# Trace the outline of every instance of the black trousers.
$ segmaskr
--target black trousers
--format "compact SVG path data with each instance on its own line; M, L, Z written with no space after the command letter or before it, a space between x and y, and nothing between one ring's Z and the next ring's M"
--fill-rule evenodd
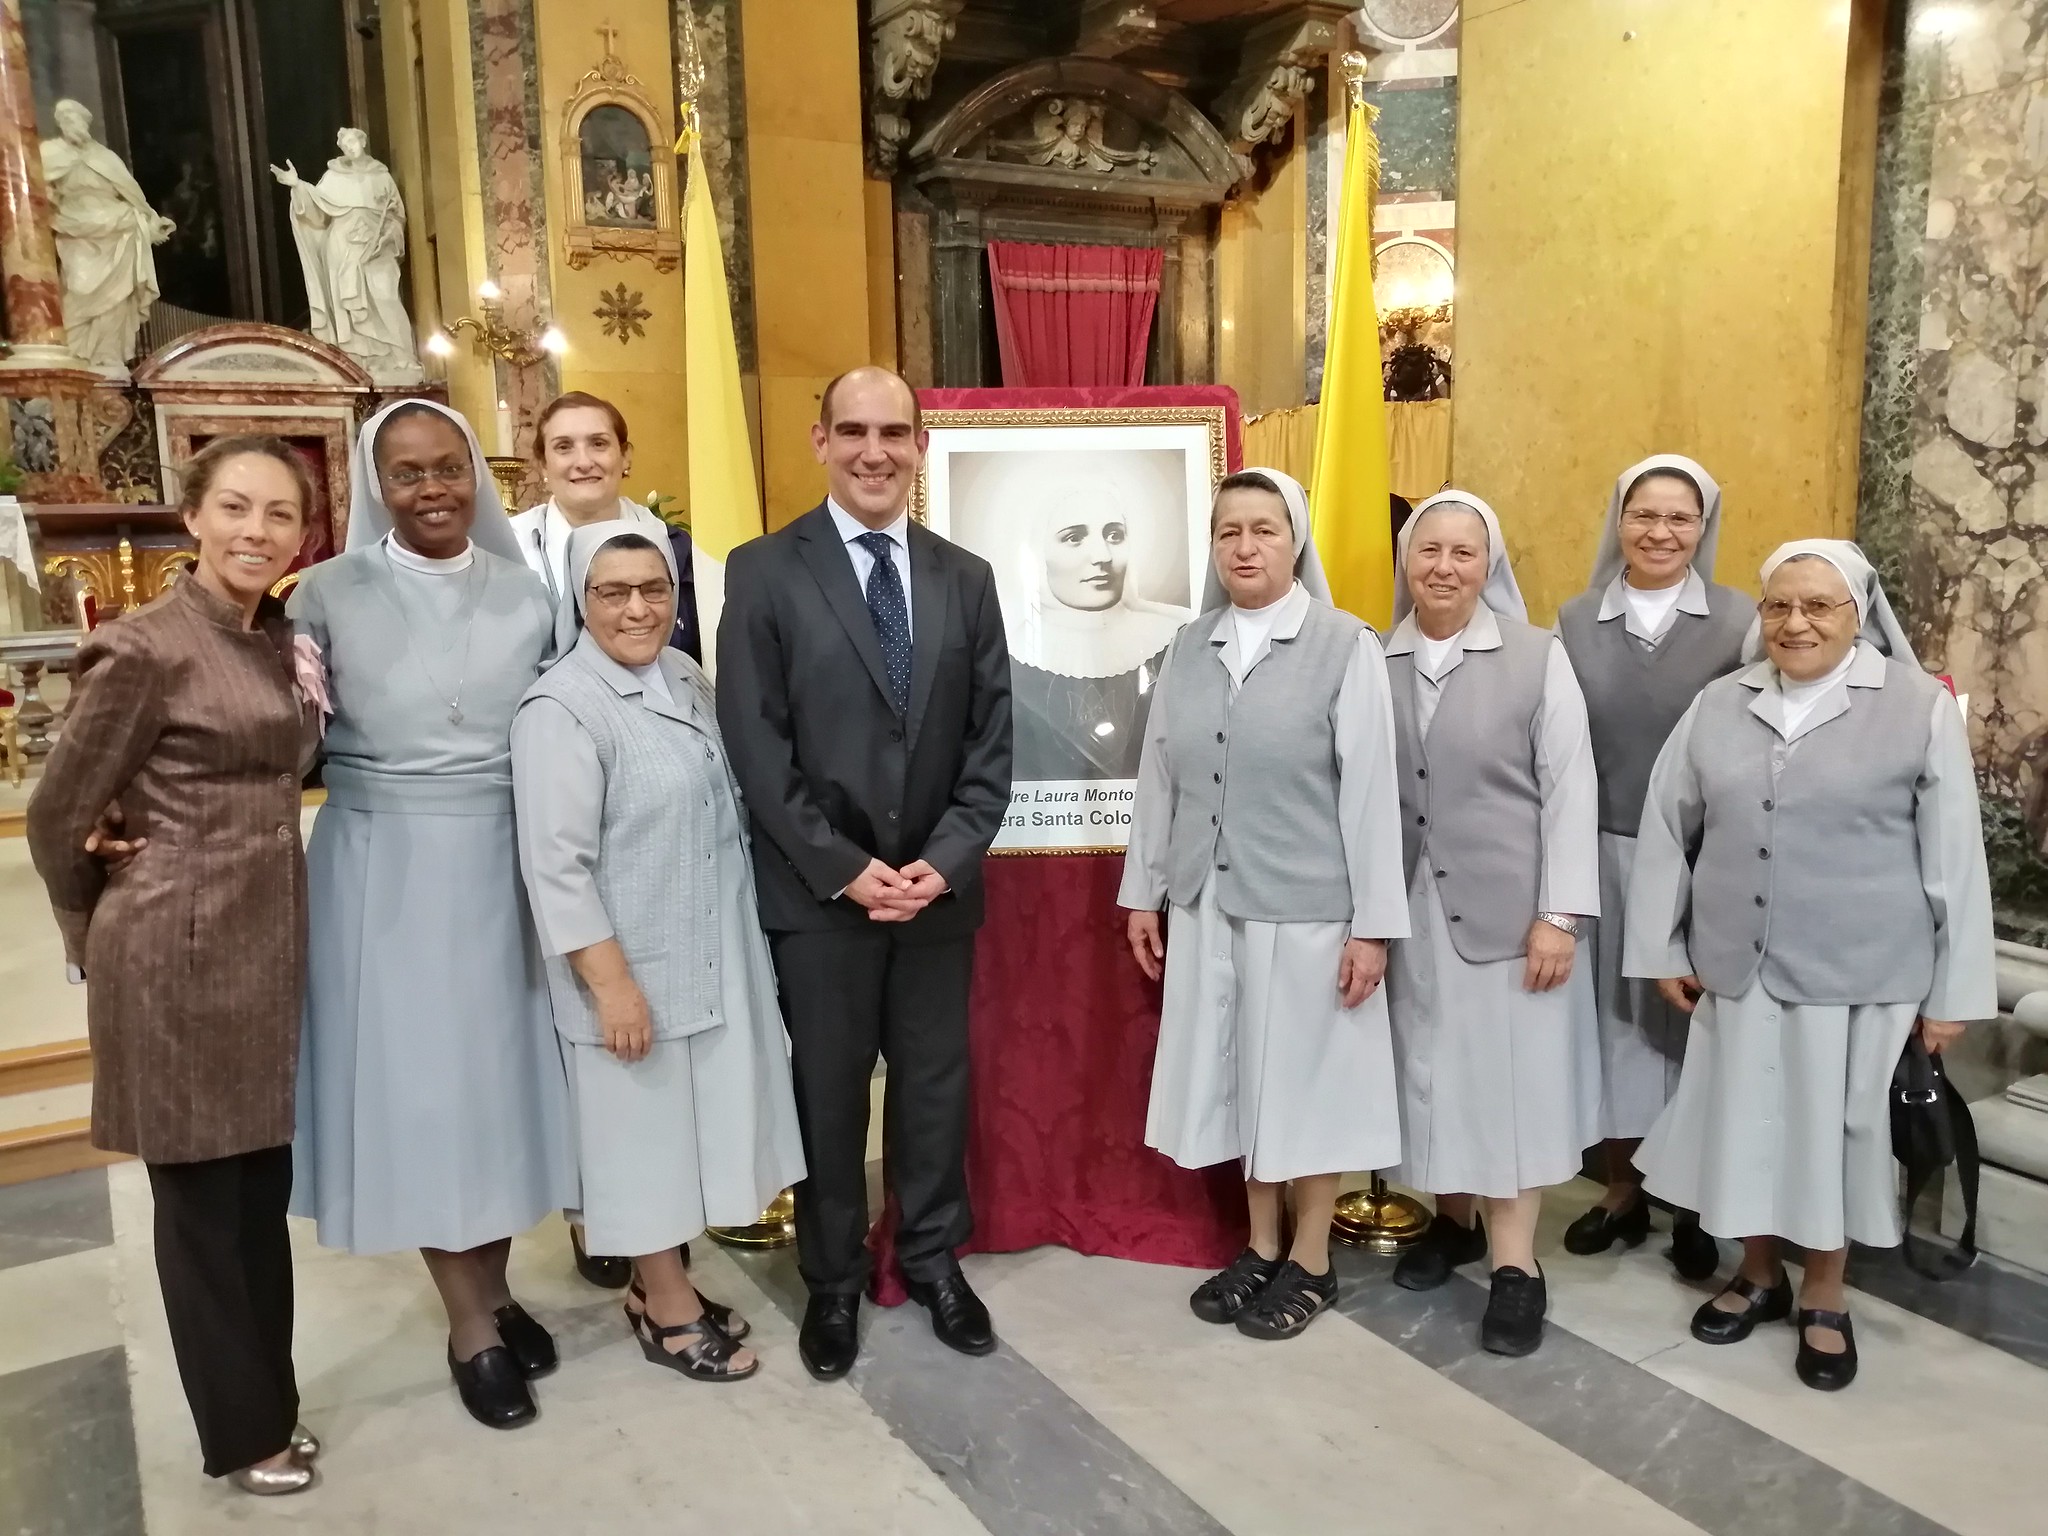
M954 1265L953 1251L972 1229L964 1166L968 1097L967 1009L973 957L973 935L924 943L877 923L871 931L779 932L770 938L791 1042L794 1085L808 1175L795 1189L799 1268L811 1293L858 1295L869 1269L865 1159L872 1077L878 1053L888 1061L884 1095L884 1139L888 1182L902 1208L897 1251L906 1276L934 1280Z
M294 1303L292 1267L286 1215L292 1181L291 1149L283 1146L200 1162L147 1164L155 1205L155 1253L175 1356L200 1440L207 1475L218 1477L271 1457L287 1447L300 1409L291 1353Z

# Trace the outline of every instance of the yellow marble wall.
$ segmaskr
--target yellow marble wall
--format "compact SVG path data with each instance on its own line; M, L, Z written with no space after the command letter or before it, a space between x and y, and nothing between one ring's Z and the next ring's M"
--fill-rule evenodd
M1747 588L1764 553L1785 537L1853 532L1880 0L1466 0L1461 47L1458 328L1453 476L1500 511L1534 616L1544 620L1585 582L1605 498L1618 471L1654 450L1691 453L1717 475L1728 499L1718 575Z
M1216 255L1216 324L1217 380L1238 389L1242 411L1248 416L1303 403L1305 387L1305 300L1307 285L1307 182L1306 121L1299 107L1286 151L1261 192L1232 200L1220 214Z
M754 263L764 495L768 528L781 526L822 500L826 483L807 442L823 385L839 372L877 357L881 328L871 329L867 197L863 163L859 9L845 0L743 0L745 99Z
M655 489L687 506L686 414L683 375L683 285L681 265L664 274L644 255L621 260L601 255L579 270L568 265L562 233L569 221L564 195L562 136L566 111L582 77L603 61L600 24L617 28L616 53L653 101L665 141L673 144L675 90L668 0L608 0L600 10L584 0L535 0L552 311L569 344L559 363L563 390L585 390L615 402L627 416L633 442L633 471L625 490L639 499ZM606 336L596 311L605 294L623 285L650 314L641 322L645 335ZM679 167L678 204L683 190Z

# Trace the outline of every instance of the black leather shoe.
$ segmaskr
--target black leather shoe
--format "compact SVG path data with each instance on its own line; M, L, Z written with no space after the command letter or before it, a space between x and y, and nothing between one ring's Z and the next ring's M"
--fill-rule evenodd
M1629 1250L1641 1246L1651 1230L1649 1203L1639 1190L1634 1201L1627 1209L1617 1213L1598 1203L1568 1226L1563 1236L1563 1245L1570 1254L1585 1256L1606 1253L1617 1241Z
M625 1257L588 1254L583 1247L581 1229L572 1223L570 1228L575 1266L580 1276L588 1282L601 1288L617 1290L625 1287L632 1278L631 1260Z
M858 1295L814 1294L809 1300L799 1336L799 1352L805 1366L816 1379L827 1381L837 1380L848 1374L858 1355Z
M503 1344L512 1354L524 1376L529 1380L544 1376L556 1369L560 1361L553 1336L515 1301L495 1310L493 1315Z
M964 1354L979 1356L993 1352L997 1346L989 1313L960 1270L956 1267L935 1281L925 1282L906 1278L906 1288L911 1298L929 1311L934 1334L949 1347Z
M498 1346L485 1349L466 1362L457 1361L450 1345L446 1359L464 1408L480 1423L499 1430L523 1426L537 1418L537 1407L518 1362L508 1347Z
M1190 1296L1191 1311L1201 1320L1214 1324L1229 1324L1254 1303L1279 1272L1282 1262L1278 1259L1263 1259L1249 1246L1223 1270L1201 1283Z
M1812 1389L1834 1392L1846 1387L1856 1378L1859 1361L1849 1314L1818 1309L1801 1308L1795 1320L1800 1333L1795 1368L1800 1380ZM1841 1353L1830 1353L1815 1348L1808 1343L1805 1330L1810 1327L1830 1328L1840 1332L1846 1346Z
M1667 1254L1681 1278L1696 1282L1711 1278L1719 1268L1721 1255L1717 1241L1701 1227L1698 1216L1689 1212L1679 1212L1673 1228L1672 1244Z
M1477 1221L1469 1228L1445 1215L1437 1214L1433 1218L1422 1239L1402 1254L1391 1275L1395 1284L1413 1291L1431 1290L1447 1283L1455 1266L1483 1259L1487 1248L1485 1233Z
M1789 1276L1781 1271L1778 1281L1768 1288L1759 1286L1737 1273L1720 1294L1734 1293L1748 1304L1740 1311L1730 1311L1717 1307L1711 1299L1696 1311L1691 1322L1691 1334L1698 1340L1712 1344L1731 1344L1747 1338L1759 1322L1783 1320L1792 1311L1793 1289Z
M1547 1303L1547 1288L1541 1269L1533 1277L1516 1267L1506 1266L1492 1272L1489 1302L1482 1320L1481 1345L1489 1352L1506 1356L1525 1356L1535 1351L1541 1343Z

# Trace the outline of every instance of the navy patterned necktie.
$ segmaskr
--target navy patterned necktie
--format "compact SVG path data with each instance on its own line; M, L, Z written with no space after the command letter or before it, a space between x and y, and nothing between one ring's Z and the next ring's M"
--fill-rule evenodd
M894 557L894 541L886 533L871 531L859 535L856 541L873 557L866 588L866 600L884 658L897 712L906 713L913 655L906 598Z

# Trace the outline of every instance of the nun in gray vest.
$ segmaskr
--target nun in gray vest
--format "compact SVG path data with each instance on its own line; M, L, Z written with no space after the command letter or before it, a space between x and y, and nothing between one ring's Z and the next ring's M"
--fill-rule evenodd
M1211 516L1212 565L1200 616L1188 623L1166 655L1149 714L1120 902L1131 910L1127 934L1139 968L1165 986L1145 1141L1185 1168L1239 1161L1245 1174L1252 1227L1247 1250L1190 1296L1196 1315L1264 1340L1295 1337L1337 1298L1327 1240L1341 1173L1391 1165L1400 1153L1384 976L1388 941L1406 934L1390 711L1382 649L1370 628L1331 606L1300 484L1274 469L1251 469L1223 480ZM1295 1193L1292 1244L1282 1247L1282 1207L1288 1183ZM1161 908L1170 910L1171 944L1162 937Z
M1867 560L1851 542L1815 539L1783 544L1763 566L1757 662L1707 686L1670 735L1650 778L1627 914L1625 973L1654 980L1673 1006L1692 1013L1691 1040L1674 1096L1636 1155L1650 1193L1696 1211L1708 1232L1743 1239L1743 1263L1727 1288L1695 1313L1691 1332L1705 1343L1732 1343L1795 1310L1781 1245L1804 1248L1795 1367L1802 1382L1825 1391L1848 1385L1858 1365L1843 1283L1847 1243L1896 1246L1902 1235L1889 1127L1889 1082L1913 1033L1936 1053L1996 1008L1993 924L1975 781L1966 732L1954 699L1919 668Z
M542 581L525 567L474 434L460 415L431 401L405 400L379 411L360 430L351 466L352 502L345 554L307 570L288 606L299 632L322 652L332 706L323 743L327 795L307 847L311 942L299 1084L292 1212L316 1218L320 1243L368 1255L420 1248L449 1317L448 1365L466 1410L492 1428L529 1423L537 1410L527 1382L558 1364L553 1338L512 1296L505 1276L512 1237L578 1200L566 1081L517 862L510 751L510 723L549 646L553 620Z
M1597 786L1584 701L1561 642L1529 623L1495 514L1475 496L1451 490L1422 502L1401 532L1395 605L1398 622L1387 646L1412 936L1395 945L1388 982L1403 1114L1402 1182L1437 1195L1437 1213L1423 1239L1396 1264L1395 1282L1417 1291L1443 1284L1455 1266L1491 1254L1492 1282L1480 1341L1496 1354L1525 1355L1540 1345L1547 1295L1533 1247L1543 1188L1573 1178L1599 1124L1598 1037L1590 970L1577 953L1587 920L1598 915Z
M1685 1050L1688 1017L1663 1001L1653 984L1622 977L1623 913L1649 771L1671 729L1705 683L1737 669L1755 609L1748 595L1712 582L1721 506L1720 488L1699 464L1679 455L1656 455L1624 471L1612 490L1590 586L1560 609L1557 629L1586 700L1600 791L1600 899L1604 920L1595 925L1592 957L1602 1059L1601 1132L1608 1189L1603 1199L1566 1228L1563 1245L1574 1254L1598 1254L1619 1242L1633 1249L1648 1238L1651 1211L1630 1158L1671 1095ZM1718 1266L1718 1249L1690 1212L1680 1212L1674 1225L1671 1259L1685 1279L1706 1279Z
M632 1255L635 1275L624 1311L647 1359L698 1380L733 1380L754 1374L759 1362L737 1343L746 1325L693 1290L679 1247L711 1225L744 1225L804 1172L787 1049L768 948L757 917L744 817L719 736L710 684L693 660L671 646L678 586L672 551L635 524L615 520L577 527L567 544L569 587L585 625L573 646L526 694L510 730L521 862L544 954L571 1086L587 1239L595 1252Z

